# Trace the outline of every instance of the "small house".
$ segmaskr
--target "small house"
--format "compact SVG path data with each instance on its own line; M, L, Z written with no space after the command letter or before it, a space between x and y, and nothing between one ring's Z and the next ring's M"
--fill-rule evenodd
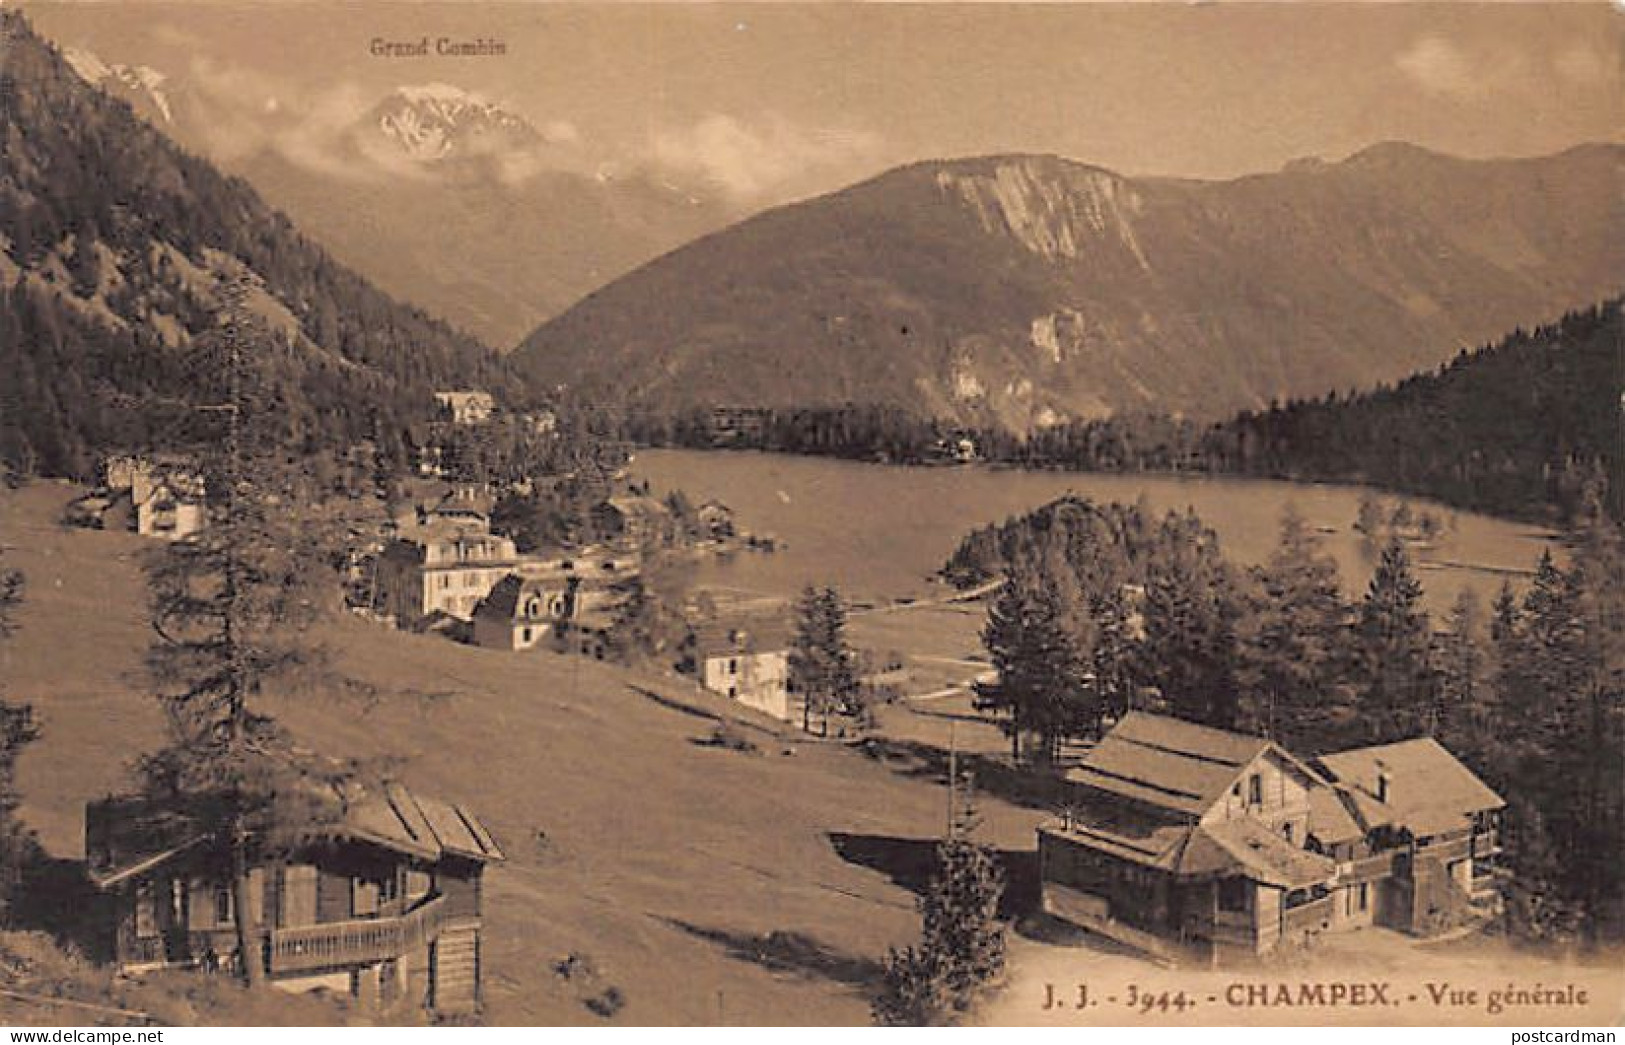
M793 699L789 684L790 629L783 618L760 616L705 622L695 628L695 668L700 681L705 688L784 721L797 720L801 713L800 702Z
M610 497L593 508L592 513L594 528L606 539L634 545L665 540L671 532L672 521L669 509L655 498L644 495Z
M253 941L249 955L240 953L232 854L216 832L208 831L198 799L162 803L144 798L108 798L86 808L86 852L93 883L105 898L97 917L105 951L123 973L178 967L240 971L243 960L259 963L271 985L294 992L322 989L355 997L370 1007L419 1006L443 1015L477 1011L482 994L482 872L504 856L483 824L468 809L391 784L371 791L314 795L307 815L272 832L255 832L248 840L246 928Z

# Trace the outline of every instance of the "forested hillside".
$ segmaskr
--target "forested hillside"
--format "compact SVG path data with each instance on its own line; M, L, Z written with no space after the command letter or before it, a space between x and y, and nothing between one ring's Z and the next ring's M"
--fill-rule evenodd
M521 387L489 349L413 308L397 303L333 260L244 184L187 154L117 101L84 83L20 15L0 11L0 374L0 458L11 468L43 474L85 476L103 448L156 441L191 408L195 337L217 324L223 287L243 279L259 286L249 302L278 336L275 357L263 360L292 440L310 450L333 448L366 436L389 443L411 420L428 412L434 388L483 386L511 399Z
M1552 510L1565 519L1573 517L1589 484L1605 482L1614 514L1621 515L1621 395L1625 390L1625 331L1622 327L1620 298L1531 331L1518 330L1494 346L1463 353L1443 368L1367 394L1294 403L1264 412L1244 414L1222 428L1219 451L1230 469L1258 475L1358 482L1429 496L1459 506L1511 516L1529 516Z

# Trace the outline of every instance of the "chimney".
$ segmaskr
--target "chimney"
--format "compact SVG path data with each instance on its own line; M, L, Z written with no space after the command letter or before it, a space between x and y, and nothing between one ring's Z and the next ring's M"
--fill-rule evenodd
M1379 802L1387 804L1391 793L1391 778L1384 763L1379 760L1376 764L1377 772L1376 797Z

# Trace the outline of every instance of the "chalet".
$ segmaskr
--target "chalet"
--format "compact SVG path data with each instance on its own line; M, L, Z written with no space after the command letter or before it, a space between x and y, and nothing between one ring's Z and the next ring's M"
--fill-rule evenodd
M204 481L190 461L174 456L148 457L126 454L109 456L102 464L103 487L94 494L77 500L68 512L70 522L104 529L111 524L129 528L143 536L173 540L188 538L203 529L207 519Z
M533 648L552 635L572 616L579 579L572 577L526 577L512 573L502 579L478 605L473 614L473 642L487 649L524 650Z
M482 877L486 865L504 858L489 832L469 810L392 785L358 794L322 793L312 802L306 820L277 832L252 835L247 883L250 934L258 939L247 959L261 964L269 983L288 991L331 990L383 1009L415 1004L441 1014L473 1013L481 1003ZM204 828L196 805L112 797L86 806L86 849L92 880L105 899L96 916L105 952L126 973L169 967L241 970L230 853Z
M403 625L413 625L442 614L469 621L476 606L500 581L518 568L520 557L511 539L455 527L428 527L414 537L391 540L378 558L375 608Z
M793 721L801 715L800 703L793 698L789 686L790 629L782 617L758 616L720 621L707 621L695 628L695 668L700 681L705 688L784 721Z
M1500 898L1496 880L1500 855L1499 832L1504 801L1434 739L1420 738L1322 756L1315 763L1331 785L1325 790L1336 798L1345 815L1320 843L1339 863L1337 895L1347 914L1424 936L1447 925L1454 915L1498 907Z
M1371 801L1382 784L1366 771L1377 761L1388 764L1381 747L1328 756L1313 767L1267 739L1223 731L1164 716L1130 711L1068 776L1069 806L1060 820L1038 828L1044 907L1055 915L1169 961L1227 962L1310 942L1321 933L1375 923L1422 934L1439 927L1441 897L1468 902L1468 893L1450 897L1450 883L1474 882L1474 864L1432 877L1420 869L1435 859L1422 850L1448 843L1437 855L1470 860L1476 850L1489 857L1493 836L1474 842L1489 827L1500 800L1432 740L1405 742L1407 774L1419 796L1434 776L1448 782L1449 797L1405 827L1392 804Z
M461 391L441 391L434 394L442 419L456 425L477 425L488 421L494 413L494 400L490 393L476 390Z
M595 529L607 539L633 545L662 540L669 536L672 521L669 509L655 498L643 495L631 496L612 496L592 509L592 518Z

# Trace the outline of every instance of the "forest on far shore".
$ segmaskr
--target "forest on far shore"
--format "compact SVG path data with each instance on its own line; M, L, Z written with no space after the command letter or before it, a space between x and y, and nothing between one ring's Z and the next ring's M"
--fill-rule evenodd
M1039 428L1023 438L1006 430L917 417L901 407L875 404L753 410L760 424L719 434L709 408L670 417L635 415L622 422L625 437L647 445L744 448L911 464L955 462L962 441L968 441L978 459L1024 467L1119 473L1149 472L1230 474L1275 479L1366 484L1504 517L1567 525L1579 517L1585 489L1604 488L1604 508L1613 519L1625 519L1625 484L1609 481L1620 469L1619 391L1625 384L1621 299L1614 299L1457 357L1438 368L1371 391L1289 402L1208 425L1160 414L1124 415Z

